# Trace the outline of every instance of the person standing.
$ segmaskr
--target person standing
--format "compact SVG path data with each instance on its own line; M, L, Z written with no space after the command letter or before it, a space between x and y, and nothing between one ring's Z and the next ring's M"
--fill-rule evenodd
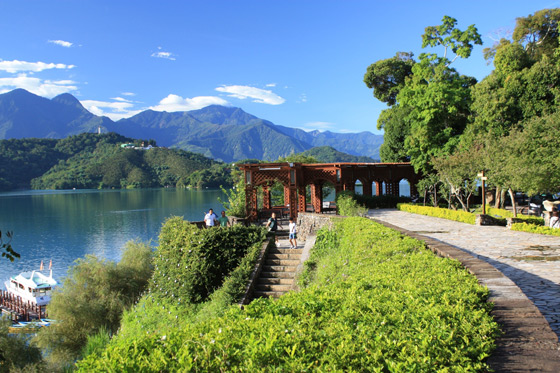
M290 249L296 249L297 247L297 229L296 224L293 217L290 217L289 222L289 235Z
M214 227L216 224L218 219L216 214L214 213L212 208L211 207L206 215L205 214L204 220L207 228Z
M279 224L276 218L276 213L272 213L266 225L266 227L271 234L275 237L275 241L277 245L279 241L277 234L276 236L276 234Z
M224 210L221 212L221 216L222 217L218 218L219 225L222 227L229 227L230 225L229 220L226 215Z

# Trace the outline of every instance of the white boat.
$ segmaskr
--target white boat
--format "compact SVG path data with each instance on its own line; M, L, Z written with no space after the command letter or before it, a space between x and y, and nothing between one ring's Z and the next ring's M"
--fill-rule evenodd
M16 276L12 276L9 281L5 281L6 290L13 295L18 296L24 301L28 301L39 306L43 306L48 304L51 298L52 290L58 286L57 282L53 277L51 268L49 277L40 271L22 272Z

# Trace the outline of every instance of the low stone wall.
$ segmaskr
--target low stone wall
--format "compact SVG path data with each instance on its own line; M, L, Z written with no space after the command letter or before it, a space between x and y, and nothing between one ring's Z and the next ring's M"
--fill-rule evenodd
M476 217L475 221L475 225L481 226L485 225L504 226L505 226L504 221L504 219L499 219L492 216L491 215L477 214Z
M332 228L332 223L331 219L334 215L324 214L309 213L299 212L297 220L297 232L298 240L305 240L308 236L313 234L321 228L326 225Z

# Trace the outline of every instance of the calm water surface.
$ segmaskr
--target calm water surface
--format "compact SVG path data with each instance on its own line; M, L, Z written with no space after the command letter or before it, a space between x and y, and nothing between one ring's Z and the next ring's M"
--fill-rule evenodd
M169 216L181 216L190 221L203 221L204 212L210 208L219 211L223 208L218 202L218 198L226 198L220 190L154 189L142 190L85 190L63 191L27 191L0 193L0 229L5 240L4 231L13 231L12 246L22 257L12 263L0 257L0 288L12 274L39 268L42 259L45 264L45 269L52 258L54 277L60 280L65 277L68 267L77 259L89 254L114 261L119 261L124 244L129 240L138 239L145 242L153 240L152 244L157 246L157 238L162 224Z

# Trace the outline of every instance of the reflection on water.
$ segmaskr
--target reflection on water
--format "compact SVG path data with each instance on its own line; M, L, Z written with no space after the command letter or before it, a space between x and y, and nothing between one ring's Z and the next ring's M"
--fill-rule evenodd
M38 268L42 259L46 264L52 258L55 277L61 278L65 276L68 266L75 260L88 254L115 261L120 260L121 250L125 243L133 238L148 242L152 239L155 246L162 223L170 216L181 216L190 221L203 220L204 212L211 208L219 211L223 207L217 202L218 197L224 198L223 192L216 190L151 189L147 190L102 190L48 191L24 191L0 193L0 231L14 231L12 243L14 250L21 254L22 258L12 263L0 257L0 279L3 283L10 275Z

